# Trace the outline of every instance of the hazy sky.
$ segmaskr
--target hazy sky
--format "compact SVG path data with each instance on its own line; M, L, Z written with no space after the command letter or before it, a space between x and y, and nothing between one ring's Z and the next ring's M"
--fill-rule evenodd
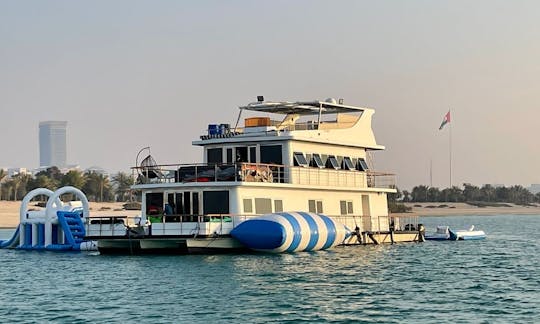
M433 164L433 186L448 187L448 127L439 132L438 127L448 109L452 108L453 160L453 184L468 182L478 185L489 183L527 185L540 182L540 126L540 2L536 1L127 1L0 1L0 166L36 168L39 164L38 123L45 120L68 120L68 162L80 164L83 168L98 165L112 172L129 170L139 149L148 145L158 163L189 163L202 161L202 150L190 143L204 133L208 123L235 123L237 107L252 101L260 94L271 100L300 100L344 98L346 103L376 109L373 125L377 141L388 149L375 155L375 165L378 170L396 172L399 187L406 189L418 184L429 184L430 159Z

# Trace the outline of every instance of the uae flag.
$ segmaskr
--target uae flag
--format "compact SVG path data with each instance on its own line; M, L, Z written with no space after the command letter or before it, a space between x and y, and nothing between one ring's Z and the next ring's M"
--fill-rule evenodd
M443 120L439 128L439 130L442 130L446 124L450 123L451 119L450 115L450 111L448 111L446 115L445 115Z

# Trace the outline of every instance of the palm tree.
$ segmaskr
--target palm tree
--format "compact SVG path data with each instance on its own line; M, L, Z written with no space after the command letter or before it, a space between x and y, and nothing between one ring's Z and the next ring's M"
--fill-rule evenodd
M2 200L2 191L3 181L6 176L5 170L4 169L0 169L0 200Z
M45 188L49 189L53 191L57 189L57 187L54 179L48 177L47 175L43 174L38 174L36 177L32 178L28 181L26 191L30 191L37 188Z
M464 182L463 187L464 185L463 194L465 201L477 201L481 199L482 192L480 188L469 183L465 183Z
M22 183L20 175L16 175L11 178L13 189L14 196L13 194L14 199L12 200L16 201L18 197L17 196L18 190Z
M413 188L411 194L413 203L414 202L426 202L428 197L428 187L424 185L420 185Z
M19 196L21 198L25 196L28 192L27 188L28 184L32 178L33 177L29 174L18 174L16 177L18 182L18 186L15 193L16 197L16 200Z
M486 184L480 189L483 200L490 202L495 198L496 194L495 188L489 184Z
M63 186L72 186L79 189L83 188L84 184L85 184L86 180L85 176L80 171L76 170L71 170L63 176L60 182L62 187Z
M440 201L440 191L438 188L434 187L429 187L428 191L427 192L427 201L432 202L436 202Z
M89 196L94 198L94 201L104 201L104 197L110 198L111 194L111 187L108 176L104 175L105 174L97 173L92 171L85 174L87 181L83 187L83 191Z
M406 190L403 190L402 195L403 193L403 201L406 202L410 202L411 198L410 197L410 192Z
M6 200L11 200L11 194L13 190L14 186L13 181L11 178L7 178L6 176L3 187L4 195L4 196Z
M126 195L128 196L130 201L132 201L131 187L134 183L133 177L128 174L124 172L119 172L112 177L112 181L116 189L116 192L118 196L118 200L122 201L126 201Z

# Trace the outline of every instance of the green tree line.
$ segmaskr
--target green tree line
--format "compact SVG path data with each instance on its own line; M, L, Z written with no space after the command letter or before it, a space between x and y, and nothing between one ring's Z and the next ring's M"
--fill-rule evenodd
M7 177L4 170L0 169L0 200L20 200L30 191L37 188L47 188L53 191L64 186L72 186L82 190L90 201L101 202L120 201L122 202L132 200L133 196L130 188L134 183L134 179L128 174L123 172L115 173L110 179L109 176L94 172L83 172L76 170L71 170L63 175L57 167L52 167L38 173L34 176L27 174L19 174L12 177Z
M534 203L540 203L540 193L534 194L524 187L519 185L509 186L511 187L499 186L495 187L491 185L487 184L481 187L475 186L466 182L462 188L455 186L443 189L421 185L414 187L411 192L404 190L398 194L398 198L405 202L465 202L512 203L522 205L526 205Z

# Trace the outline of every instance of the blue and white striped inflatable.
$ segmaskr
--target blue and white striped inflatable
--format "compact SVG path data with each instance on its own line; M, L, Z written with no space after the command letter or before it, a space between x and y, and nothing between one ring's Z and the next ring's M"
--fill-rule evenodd
M284 252L311 251L322 250L327 249L340 244L351 235L350 230L345 226L326 216L318 214L303 212L284 212L280 213L270 214L247 220L240 224L231 231L231 236L247 247L254 250L279 253Z

